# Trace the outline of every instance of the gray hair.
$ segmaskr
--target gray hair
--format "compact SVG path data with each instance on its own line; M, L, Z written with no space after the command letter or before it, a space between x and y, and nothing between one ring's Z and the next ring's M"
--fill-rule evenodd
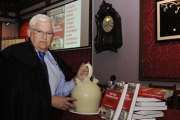
M52 19L46 15L42 14L38 14L34 16L33 16L30 21L29 24L29 28L32 29L33 29L37 21L47 22L51 22L52 24L53 30L54 32L54 25Z

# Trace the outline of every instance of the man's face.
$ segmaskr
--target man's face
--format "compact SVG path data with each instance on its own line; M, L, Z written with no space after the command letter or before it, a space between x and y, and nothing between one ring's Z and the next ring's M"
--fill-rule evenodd
M42 52L46 52L48 49L53 39L53 33L52 35L53 31L52 24L51 22L47 22L37 21L33 29L31 30L32 29L28 29L28 35L31 39L33 46L38 50Z

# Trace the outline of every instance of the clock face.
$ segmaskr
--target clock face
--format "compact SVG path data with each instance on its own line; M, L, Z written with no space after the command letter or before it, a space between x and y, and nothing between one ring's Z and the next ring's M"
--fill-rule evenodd
M109 32L113 29L114 25L114 21L112 17L110 16L106 16L103 20L103 24L102 22L103 26L103 30L106 32Z

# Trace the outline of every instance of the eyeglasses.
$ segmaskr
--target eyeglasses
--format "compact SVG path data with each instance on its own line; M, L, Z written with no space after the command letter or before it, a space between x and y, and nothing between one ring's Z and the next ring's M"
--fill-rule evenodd
M30 29L36 31L38 35L39 35L43 36L44 34L44 33L49 37L51 37L55 34L51 32L45 32L44 32L40 30L34 29Z

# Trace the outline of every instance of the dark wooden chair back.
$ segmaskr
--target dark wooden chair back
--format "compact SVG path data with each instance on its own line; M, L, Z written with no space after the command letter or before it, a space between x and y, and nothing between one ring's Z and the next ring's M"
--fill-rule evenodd
M175 94L174 99L174 108L176 109L180 109L180 105L178 104L180 100L180 90L175 90L175 92L174 96Z
M171 86L158 85L154 85L151 83L150 82L149 87L156 88L160 88L167 89L175 91L176 89L176 85L175 84Z

